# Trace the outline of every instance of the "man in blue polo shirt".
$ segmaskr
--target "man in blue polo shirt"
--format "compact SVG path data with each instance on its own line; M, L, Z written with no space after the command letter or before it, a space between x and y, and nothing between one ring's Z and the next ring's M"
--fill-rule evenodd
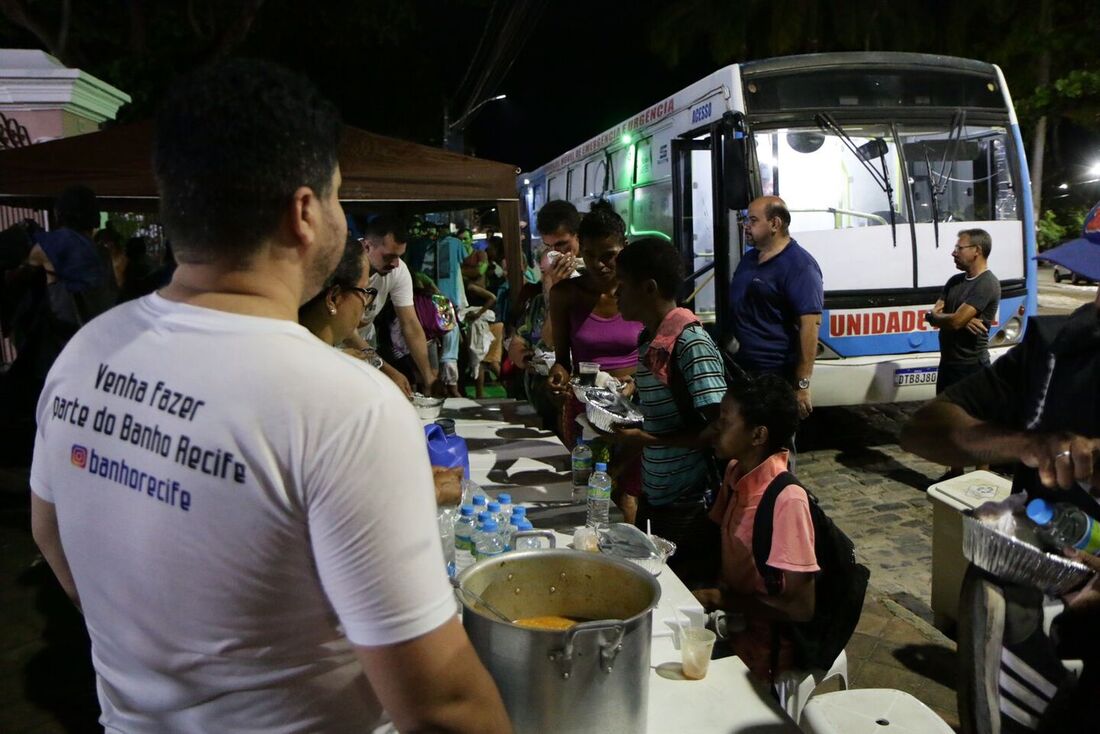
M739 344L734 360L750 374L775 373L789 380L795 388L801 417L806 418L812 410L810 385L823 306L823 282L821 270L816 260L789 235L790 214L783 200L774 195L755 199L749 206L745 229L747 239L754 246L744 254L731 280L730 305L733 333Z

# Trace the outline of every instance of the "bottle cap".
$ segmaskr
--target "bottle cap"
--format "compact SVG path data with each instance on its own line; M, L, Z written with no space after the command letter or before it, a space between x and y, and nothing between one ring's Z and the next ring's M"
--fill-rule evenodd
M470 505L463 505L460 509L460 516L473 516L474 512L474 508Z
M491 513L499 513L501 508L500 502L494 501L490 501L487 505L487 510Z
M527 519L523 518L522 522L518 526L521 531L532 530L533 526L531 522Z
M487 511L482 511L477 514L477 518L480 523L485 523L491 518L491 514Z
M522 516L520 517L526 516L526 508L523 506L515 506L512 510L512 517L518 516Z
M607 464L604 462L596 462L595 467L596 471L602 472L606 472L607 468Z
M576 441L576 445L579 446L585 445L586 443L585 439L582 437L578 437Z
M1029 502L1026 509L1027 516L1033 521L1040 525L1047 525L1053 518L1053 509L1045 500L1037 498Z
M497 500L501 505L509 504L510 505L512 501L510 494L506 493L499 493Z
M439 426L443 429L445 435L456 435L455 420L448 418L435 420L435 424Z
M483 529L484 532L488 533L497 531L498 527L496 521L491 519L487 519L484 524Z
M472 499L472 503L475 507L478 506L483 506L487 504L487 500L486 496L482 495L475 495Z

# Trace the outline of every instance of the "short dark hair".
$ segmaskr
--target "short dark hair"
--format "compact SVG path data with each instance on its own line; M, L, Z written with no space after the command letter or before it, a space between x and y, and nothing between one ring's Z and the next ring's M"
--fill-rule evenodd
M84 231L95 229L100 224L100 214L97 197L92 189L83 185L73 185L62 191L55 201L54 212L58 226L65 227L79 231Z
M320 291L312 298L299 308L299 317L315 304L324 299L333 287L338 286L342 289L347 290L358 285L363 273L363 247L357 240L349 235L345 244L345 249L335 269L326 280Z
M765 205L764 212L765 218L769 221L774 218L779 218L782 223L781 232L785 235L789 233L789 226L791 222L791 216L789 211L785 204L780 202L771 201Z
M661 296L667 299L675 299L684 279L684 265L682 259L674 246L657 237L646 237L632 242L620 252L616 260L616 270L619 277L626 277L638 283L653 279Z
M253 60L231 60L202 69L173 87L159 110L154 148L154 169L160 192L162 223L172 239L180 262L207 262L222 259L240 263L253 255L262 241L276 230L295 189L308 185L319 197L331 194L331 181L338 164L337 153L342 126L337 109L305 78L274 64Z
M396 243L403 244L408 242L408 229L406 224L398 218L385 215L380 215L369 221L365 228L365 236L370 237L374 237L380 239L384 238L387 234L392 235Z
M601 199L591 203L589 212L582 217L577 232L578 237L582 244L587 240L612 238L625 242L625 222L608 201Z
M978 246L981 251L984 258L989 258L992 248L992 241L991 236L986 230L979 228L963 229L958 232L958 237L967 236L970 244Z
M725 399L736 401L745 424L752 427L765 426L768 430L768 451L772 453L783 448L790 448L790 442L796 431L799 423L799 411L797 399L793 388L787 381L776 375L764 373L750 380L739 381L729 386Z
M546 203L538 212L536 218L536 228L540 235L551 234L561 229L570 234L577 234L581 220L581 216L577 209L572 203L562 200L553 200Z

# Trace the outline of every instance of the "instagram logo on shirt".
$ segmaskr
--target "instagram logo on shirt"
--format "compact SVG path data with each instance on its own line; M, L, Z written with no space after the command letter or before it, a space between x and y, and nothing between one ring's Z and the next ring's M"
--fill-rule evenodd
M73 465L83 469L86 465L87 461L87 449L82 446L74 444L72 447L70 460Z

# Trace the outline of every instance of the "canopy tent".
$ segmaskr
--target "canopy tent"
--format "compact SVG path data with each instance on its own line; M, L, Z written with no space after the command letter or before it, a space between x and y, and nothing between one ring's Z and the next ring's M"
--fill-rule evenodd
M523 259L519 241L519 216L515 166L474 158L346 127L339 155L343 183L339 194L347 209L394 209L405 213L455 210L487 205L498 207L513 294L522 286ZM0 152L0 205L50 208L53 198L69 185L87 185L96 192L104 211L156 211L158 194L151 164L153 125L148 121L113 127L101 131Z

